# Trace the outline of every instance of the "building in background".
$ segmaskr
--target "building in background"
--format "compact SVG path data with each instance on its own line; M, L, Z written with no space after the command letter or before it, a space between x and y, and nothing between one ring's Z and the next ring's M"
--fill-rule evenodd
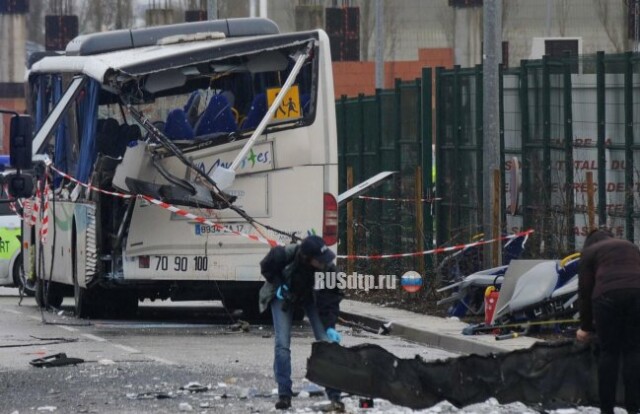
M0 0L0 107L22 113L25 109L23 96L24 94L23 83L25 75L26 46L27 38L27 17L29 9L29 0ZM4 154L8 153L8 142L4 142L4 131L8 131L9 118L5 116L0 119L0 145Z
M640 0L502 0L503 61L506 66L519 65L520 60L538 58L545 54L589 54L598 51L613 53L636 49L640 35ZM392 88L396 78L411 80L419 77L423 66L451 66L455 64L468 67L481 63L483 30L482 19L482 0L381 0L384 26L383 52L384 68L384 88ZM327 31L333 42L332 53L335 63L336 95L354 96L359 93L372 94L375 90L376 31L376 0L216 0L219 18L244 17L257 12L259 3L266 5L266 16L275 21L283 32L311 29L321 27ZM73 6L79 17L79 32L83 33L169 22L201 19L208 2L201 0L72 0ZM42 0L31 0L28 29L28 39L43 45L44 38L42 21L46 10ZM4 4L20 3L13 0L3 0Z

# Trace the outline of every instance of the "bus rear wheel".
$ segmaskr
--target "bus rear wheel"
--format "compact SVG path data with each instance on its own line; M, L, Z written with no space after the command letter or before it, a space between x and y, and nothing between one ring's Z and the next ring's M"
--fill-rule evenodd
M37 278L35 284L35 291L34 295L38 306L42 308L50 307L57 308L61 306L64 298L60 288L53 282L50 282Z

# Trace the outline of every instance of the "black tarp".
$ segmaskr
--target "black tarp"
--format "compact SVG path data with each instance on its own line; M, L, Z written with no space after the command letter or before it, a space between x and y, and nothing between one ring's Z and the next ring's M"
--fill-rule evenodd
M413 359L399 359L378 345L364 344L348 348L333 343L317 342L313 344L311 357L307 360L307 378L320 385L339 389L351 394L388 400L392 403L417 409L427 408L445 400L459 407L485 401L493 396L502 404L518 401L530 406L545 408L579 405L598 406L597 379L597 362L592 346L566 341L554 343L536 343L531 348L504 353L485 355L472 355L427 362L418 356Z

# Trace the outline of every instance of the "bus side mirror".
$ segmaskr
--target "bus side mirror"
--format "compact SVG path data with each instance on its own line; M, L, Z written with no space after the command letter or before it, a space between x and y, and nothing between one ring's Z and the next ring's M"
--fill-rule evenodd
M32 168L32 134L33 126L31 117L26 115L19 115L11 118L10 127L10 163L13 168L19 170Z
M32 176L27 174L22 174L17 173L13 174L8 174L4 179L9 195L15 198L29 198L33 196L34 192L34 185Z

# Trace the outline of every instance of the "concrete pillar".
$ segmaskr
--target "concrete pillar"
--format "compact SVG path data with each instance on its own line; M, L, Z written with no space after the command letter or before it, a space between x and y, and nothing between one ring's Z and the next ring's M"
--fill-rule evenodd
M8 2L0 2L0 84L17 83L22 84L24 80L26 56L26 52L25 48L27 37L26 21L28 10L28 0ZM6 96L2 91L3 87L0 87L0 97Z
M26 21L29 8L29 0L22 0L4 1L0 0L0 107L21 113L25 110L24 89L24 82L26 62L26 51L27 29ZM8 137L6 133L9 128L9 116L2 116L0 120L0 151L8 155Z

